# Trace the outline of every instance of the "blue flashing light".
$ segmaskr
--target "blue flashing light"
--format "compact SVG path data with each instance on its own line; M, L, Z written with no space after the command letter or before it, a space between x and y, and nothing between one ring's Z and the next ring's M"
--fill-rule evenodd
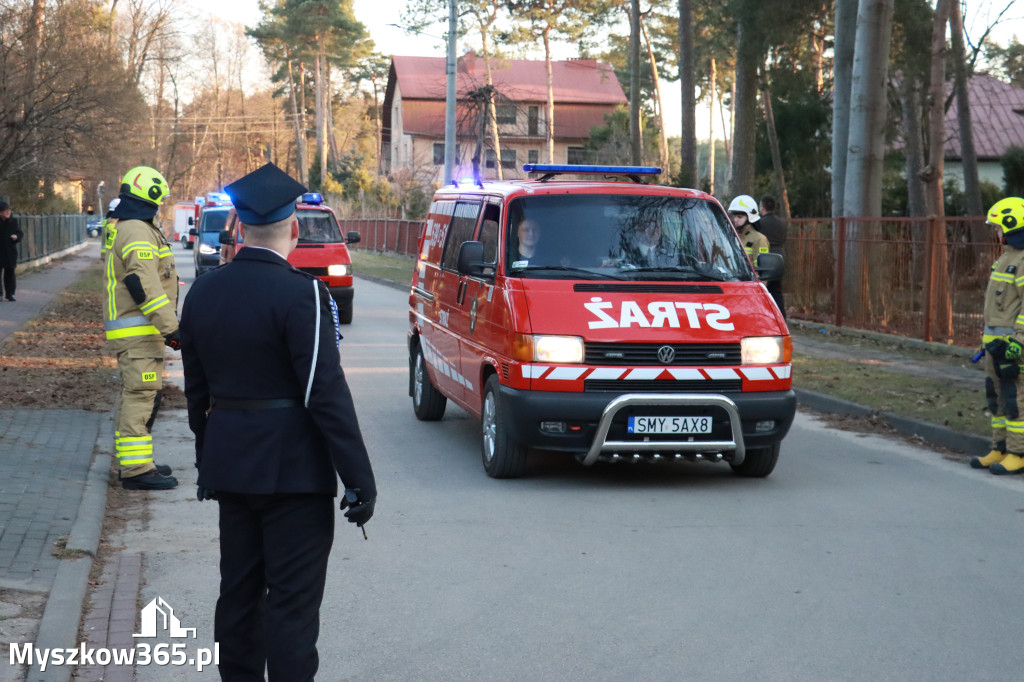
M523 164L523 172L545 173L554 174L563 173L586 174L600 174L605 175L612 174L635 175L660 175L663 170L659 167L629 166L595 165L549 164Z
M318 205L323 203L324 201L322 194L318 192L311 192L302 194L300 199L300 203Z

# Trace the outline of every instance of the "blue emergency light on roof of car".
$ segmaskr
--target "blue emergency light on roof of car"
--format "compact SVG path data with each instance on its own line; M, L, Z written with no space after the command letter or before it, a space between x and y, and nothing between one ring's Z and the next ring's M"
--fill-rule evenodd
M657 175L661 174L662 169L658 167L628 166L596 165L549 164L523 164L523 172L550 173L602 174L651 175Z
M303 193L300 199L300 203L310 204L314 204L318 205L323 203L323 198L321 193L315 192Z

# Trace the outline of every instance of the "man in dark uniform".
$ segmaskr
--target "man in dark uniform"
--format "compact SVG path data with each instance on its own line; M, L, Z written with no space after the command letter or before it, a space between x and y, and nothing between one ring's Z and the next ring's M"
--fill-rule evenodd
M779 254L785 258L785 245L787 230L787 225L785 221L776 215L776 199L770 195L763 195L760 201L761 218L757 229L768 239L770 252ZM782 279L766 282L766 288L775 301L785 319L786 316L785 304L782 288Z
M2 271L2 292L7 301L15 302L14 294L16 287L17 245L23 238L23 233L19 227L17 219L12 217L11 209L8 203L0 200L0 271Z
M220 510L221 582L215 617L215 640L220 643L220 672L222 680L263 680L265 666L271 681L313 681L318 665L319 614L334 531L333 501L339 475L347 490L341 505L349 521L361 527L372 516L376 495L375 481L339 356L337 329L333 321L329 293L320 281L292 267L286 259L299 239L294 200L307 190L271 163L227 186L240 220L246 243L231 262L195 281L184 303L180 328L189 423L196 437L199 499L217 499Z

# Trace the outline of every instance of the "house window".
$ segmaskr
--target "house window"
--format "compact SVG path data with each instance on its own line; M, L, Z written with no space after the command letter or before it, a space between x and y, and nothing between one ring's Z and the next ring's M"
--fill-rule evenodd
M445 144L435 142L433 145L433 165L438 166L444 165L444 158Z
M506 148L501 150L501 166L505 169L513 169L516 167L517 153L515 149L510 149ZM496 157L493 149L487 149L485 152L485 167L489 169L495 168L495 161Z
M500 125L514 125L517 121L517 109L515 104L500 104L495 106L495 112L497 123Z
M533 136L539 135L539 106L529 106L528 111L528 135Z
M539 150L535 149L529 149L528 152L528 156L527 163L531 164L535 164L539 163Z
M570 146L567 150L567 164L585 164L585 149L582 147L574 147Z

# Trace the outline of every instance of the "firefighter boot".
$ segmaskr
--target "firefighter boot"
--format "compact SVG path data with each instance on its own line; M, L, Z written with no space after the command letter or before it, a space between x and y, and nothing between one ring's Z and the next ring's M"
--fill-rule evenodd
M996 475L1019 474L1024 473L1024 456L1010 453L1000 462L992 465L989 472Z
M977 469L982 469L991 467L991 466L1000 462L1006 457L1006 453L1002 452L997 449L993 449L985 457L973 457L970 461L970 467Z
M140 475L122 478L122 488L130 490L165 490L175 488L178 484L177 479L171 476L165 476L159 473L156 469L153 469Z

